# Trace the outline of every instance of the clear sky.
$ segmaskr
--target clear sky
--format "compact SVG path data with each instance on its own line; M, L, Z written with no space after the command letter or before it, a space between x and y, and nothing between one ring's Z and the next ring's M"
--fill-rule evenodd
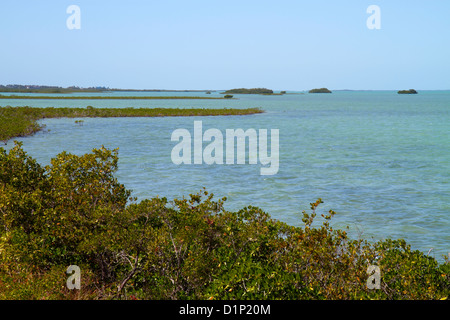
M105 86L113 88L158 89L225 89L241 87L265 87L276 90L305 90L318 87L327 87L331 89L450 89L450 0L415 1L395 0L293 1L237 0L218 1L214 0L127 0L117 1L83 0L5 1L0 3L0 84L33 84L67 86ZM80 6L81 29L69 30L65 23L70 16L65 9L72 4ZM365 11L371 5L379 5L381 29L369 29L365 23L371 15Z

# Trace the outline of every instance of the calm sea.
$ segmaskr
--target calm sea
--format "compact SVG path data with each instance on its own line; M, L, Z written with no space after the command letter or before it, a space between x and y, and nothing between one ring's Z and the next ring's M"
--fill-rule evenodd
M237 210L248 205L259 206L276 219L295 225L301 226L302 210L309 210L309 203L320 197L324 202L319 213L332 209L338 213L332 220L332 225L339 228L350 227L350 236L374 241L385 238L404 238L416 249L429 253L440 261L450 250L450 91L420 91L418 95L399 95L394 91L336 91L331 94L287 94L282 96L234 95L237 100L0 100L0 105L43 107L120 107L238 108L261 107L266 113L248 116L212 117L118 118L85 118L82 125L74 123L76 119L45 119L46 130L31 137L17 139L23 141L25 150L43 164L48 164L51 158L64 150L77 154L83 154L103 145L109 148L119 148L119 169L116 176L140 199L163 196L169 199L178 198L197 192L204 186L218 197L227 196L226 209ZM278 174L271 176L260 176L260 165L174 165L171 160L171 150L177 143L171 141L171 133L178 128L185 128L192 132L194 120L203 120L203 129L216 128L225 133L225 129L279 129L280 161ZM105 95L182 95L205 96L205 93L118 92ZM220 96L219 92L213 92L210 96ZM92 93L80 94L88 96L97 95ZM12 147L12 140L5 148Z

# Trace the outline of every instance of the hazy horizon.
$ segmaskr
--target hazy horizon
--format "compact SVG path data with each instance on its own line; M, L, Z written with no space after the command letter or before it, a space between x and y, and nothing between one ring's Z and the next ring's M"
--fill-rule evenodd
M29 86L37 86L60 87L64 89L71 87L78 87L81 89L85 89L99 87L104 87L110 90L120 90L125 91L129 90L132 91L136 90L143 91L197 91L201 92L206 91L224 91L232 89L238 89L242 87L218 88L196 88L190 89L154 88L116 88L118 87L110 88L102 85L90 86L85 87L76 85L64 86L66 87L49 84L23 84L19 83L9 84L1 84L0 82L0 86L14 85ZM418 91L450 91L450 89L431 89L409 88L383 89L359 89L345 88L341 89L331 88L327 88L333 91L394 91L414 89ZM273 90L275 92L281 91L294 92L305 92L315 88L296 89L290 90L268 88L267 86L259 87L260 88L265 88Z

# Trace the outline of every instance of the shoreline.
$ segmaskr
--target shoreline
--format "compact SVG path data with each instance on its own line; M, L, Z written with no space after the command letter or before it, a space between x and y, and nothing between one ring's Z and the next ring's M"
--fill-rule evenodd
M0 140L6 144L11 138L30 136L46 127L37 123L38 120L48 118L88 118L101 117L106 118L111 117L168 117L181 116L185 117L194 116L222 116L245 115L264 113L264 111L258 108L237 109L227 108L217 109L195 108L188 108L184 109L176 108L96 108L89 106L85 108L54 108L52 107L42 108L26 107L0 107Z
M217 97L213 97L187 96L116 96L118 97L112 96L38 96L10 95L8 96L4 95L0 95L0 99L34 99L65 100L154 100L177 99L189 99L194 100L198 99L203 100L222 100L226 99L228 100L231 98Z

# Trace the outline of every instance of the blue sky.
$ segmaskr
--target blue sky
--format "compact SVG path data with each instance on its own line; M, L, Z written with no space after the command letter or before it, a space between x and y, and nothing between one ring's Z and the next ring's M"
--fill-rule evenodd
M163 89L224 89L240 87L265 87L277 90L305 90L317 87L327 87L331 89L450 89L450 0L419 1L409 0L372 1L356 0L339 1L235 0L223 1L177 0L140 1L136 0L118 1L82 0L28 1L3 1L0 5L0 84L34 84L68 86L107 86L112 88ZM68 5L79 5L81 12L81 30L69 30L66 25ZM371 5L378 5L381 10L381 30L367 29L366 22L370 15L365 11Z

